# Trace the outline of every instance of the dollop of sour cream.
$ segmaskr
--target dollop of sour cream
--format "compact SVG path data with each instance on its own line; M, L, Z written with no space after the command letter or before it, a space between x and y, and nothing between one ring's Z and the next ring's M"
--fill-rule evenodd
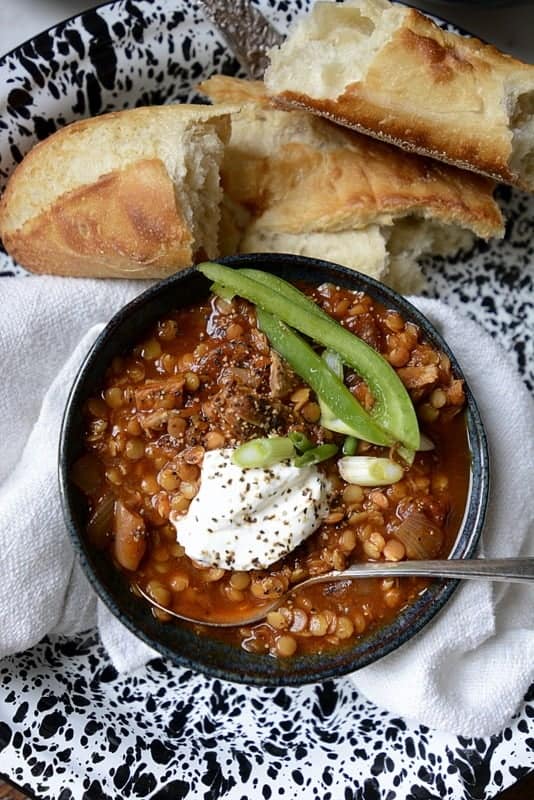
M284 461L267 469L243 469L232 463L232 449L219 449L206 452L203 462L199 492L190 504L187 514L170 516L176 530L178 543L182 545L190 558L210 566L243 571L266 568L294 549L316 529L328 512L328 481L315 466L297 468Z

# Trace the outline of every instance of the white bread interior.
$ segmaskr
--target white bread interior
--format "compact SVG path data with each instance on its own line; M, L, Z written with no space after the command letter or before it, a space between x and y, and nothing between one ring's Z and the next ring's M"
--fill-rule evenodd
M423 15L410 8L383 0L346 0L342 4L330 0L318 0L308 15L299 20L284 43L270 52L270 64L265 75L267 90L285 103L321 113L351 127L399 145L534 191L534 67L507 56L475 39L443 31Z
M301 92L315 98L338 97L348 84L364 80L368 69L377 53L389 40L406 15L407 9L400 5L392 5L386 0L359 0L355 2L332 3L319 0L308 15L299 20L282 46L269 51L270 65L266 71L265 80L268 91L279 93L299 87Z
M386 247L386 239L377 225L370 225L360 230L347 230L335 232L312 232L297 234L275 232L257 227L251 226L245 233L239 244L239 251L244 253L263 252L283 252L328 260L357 270L383 281L388 273L389 256Z
M452 168L438 166L436 176L425 168L422 176L429 190L422 202L410 180L421 159L341 128L307 112L274 110L266 94L261 95L258 85L218 75L200 86L216 103L231 98L244 103L240 111L232 114L232 132L222 167L222 179L225 192L220 241L223 255L239 252L288 252L329 260L362 271L405 293L419 291L424 283L418 261L424 254L447 254L472 245L475 231L483 236L502 235L502 218L492 198L492 184L477 176L460 173ZM457 197L464 191L470 198L464 207ZM460 185L451 192L451 184L460 179Z
M404 218L396 220L391 226L369 225L364 228L334 232L311 232L298 234L278 233L252 225L246 229L236 248L242 253L265 252L289 253L327 260L362 272L389 285L397 291L406 294L418 293L424 288L425 280L418 262L423 257L429 255L451 255L470 248L475 238L473 233L457 226L444 224L434 220ZM227 252L236 250L231 245Z
M194 252L204 251L209 259L218 256L218 230L220 222L220 208L222 196L219 174L224 152L224 144L217 132L211 127L192 128L185 132L182 138L183 160L179 159L176 165L176 171L172 173L179 204L184 211L192 231Z

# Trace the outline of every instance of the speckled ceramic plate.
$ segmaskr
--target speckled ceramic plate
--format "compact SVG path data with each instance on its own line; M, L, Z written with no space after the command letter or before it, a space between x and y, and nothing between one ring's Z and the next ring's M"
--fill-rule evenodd
M0 661L0 772L42 800L117 800L124 798L233 800L265 798L352 800L437 800L486 800L533 768L534 688L511 726L497 736L484 739L463 739L433 732L390 715L359 696L349 678L293 689L265 689L229 684L174 667L160 658L128 678L118 677L94 634L74 640L46 641L29 652ZM182 0L121 0L84 14L41 34L0 60L0 187L30 145L69 121L90 114L136 105L194 98L194 85L214 72L237 73L238 65L198 4ZM495 244L477 244L471 252L451 260L435 259L425 265L429 293L472 315L511 352L528 385L533 387L534 344L526 323L533 313L534 199L504 188L499 194L507 220L507 239ZM261 0L256 4L281 31L308 6L308 0ZM9 259L0 253L0 274L22 274Z

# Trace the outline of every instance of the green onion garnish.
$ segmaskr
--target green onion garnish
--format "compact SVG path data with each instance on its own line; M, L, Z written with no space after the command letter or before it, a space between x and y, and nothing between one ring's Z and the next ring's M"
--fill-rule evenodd
M242 468L267 468L285 460L293 458L295 454L295 448L289 438L285 437L272 437L268 438L259 438L251 440L241 445L234 450L232 454L232 460L234 464Z
M336 455L338 449L335 444L322 444L308 450L301 455L294 458L292 463L297 467L302 467L319 463L328 459Z
M294 431L289 433L288 437L299 452L303 453L311 449L315 446L313 442L303 433L299 431Z
M347 483L363 486L380 486L392 484L398 482L403 477L404 472L401 466L391 459L378 457L358 456L348 456L338 460L338 469L341 476Z
M353 456L357 453L358 441L355 437L351 436L347 436L343 444L342 451L343 455L348 456Z

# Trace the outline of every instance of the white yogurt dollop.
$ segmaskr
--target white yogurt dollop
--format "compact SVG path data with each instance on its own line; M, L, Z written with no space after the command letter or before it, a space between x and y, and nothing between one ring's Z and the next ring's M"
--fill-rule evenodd
M232 463L232 449L220 449L206 452L202 468L200 490L191 503L186 515L170 517L177 531L177 540L190 558L208 565L228 569L245 571L266 568L294 549L316 529L328 512L328 482L315 466L298 468L283 462L267 469L243 469Z

